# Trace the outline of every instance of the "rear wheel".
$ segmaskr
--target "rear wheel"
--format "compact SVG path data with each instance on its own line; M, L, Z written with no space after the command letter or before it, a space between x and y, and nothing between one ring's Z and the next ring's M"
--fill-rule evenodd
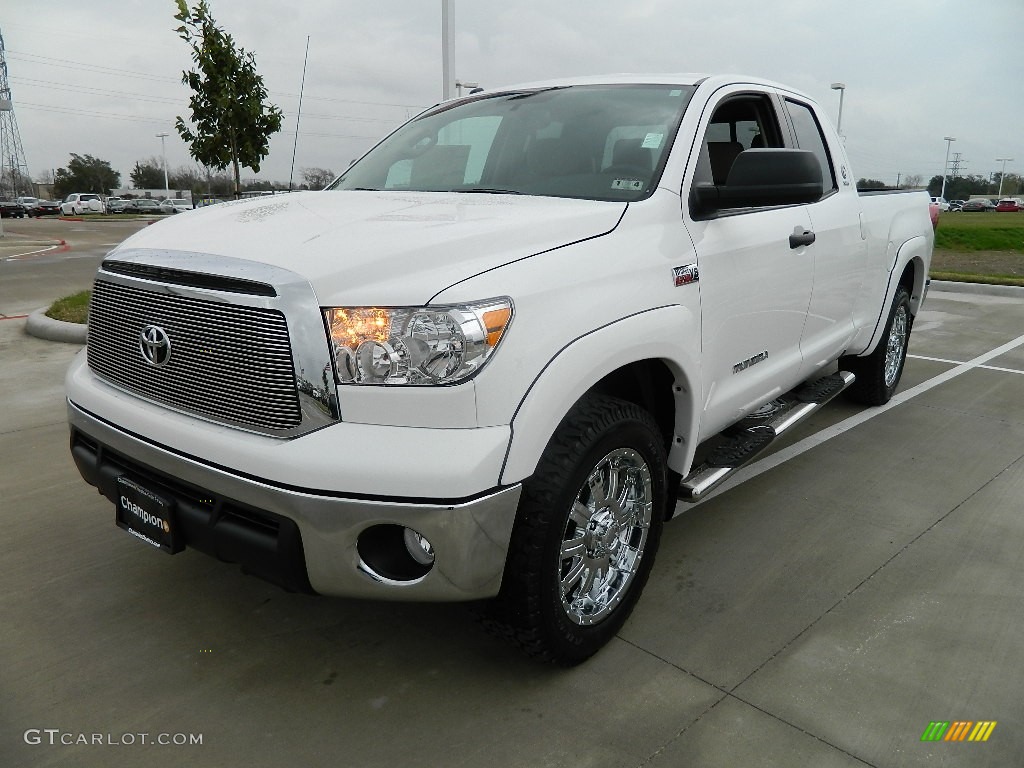
M541 458L537 473L526 482L513 534L501 592L488 611L491 625L517 642L529 654L563 664L576 664L590 657L617 633L634 607L650 573L659 542L664 514L667 474L662 436L648 413L632 403L604 396L588 396L574 407L559 426Z
M840 360L840 367L855 374L858 379L845 391L852 400L869 405L883 405L891 399L899 384L904 368L913 318L910 312L910 296L905 287L899 286L894 296L884 333L875 350L866 357L845 357Z

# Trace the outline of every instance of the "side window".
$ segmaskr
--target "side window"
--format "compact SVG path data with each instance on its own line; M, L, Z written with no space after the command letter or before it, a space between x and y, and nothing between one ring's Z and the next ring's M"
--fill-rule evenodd
M811 108L807 105L787 99L786 103L795 131L798 147L813 152L821 165L823 188L826 194L836 189L835 179L830 156L827 150L820 126Z
M717 106L703 137L694 183L725 184L730 168L740 152L753 148L784 146L775 112L767 96L761 95L741 95L727 99Z

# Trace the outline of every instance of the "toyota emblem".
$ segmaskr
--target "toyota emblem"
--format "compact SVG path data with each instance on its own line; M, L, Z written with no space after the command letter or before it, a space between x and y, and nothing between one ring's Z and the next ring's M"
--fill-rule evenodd
M143 358L150 364L156 366L163 366L168 362L171 352L171 347L169 337L163 329L155 325L147 325L140 334L140 350Z

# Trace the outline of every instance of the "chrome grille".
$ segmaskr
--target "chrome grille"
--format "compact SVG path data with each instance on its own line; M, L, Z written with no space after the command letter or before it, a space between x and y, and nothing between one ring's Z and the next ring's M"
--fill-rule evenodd
M112 383L141 396L213 420L261 430L286 430L298 426L302 419L286 318L277 310L165 294L97 279L94 285L89 316L88 362L94 372ZM140 334L149 325L162 327L170 341L171 353L166 365L156 366L143 359Z

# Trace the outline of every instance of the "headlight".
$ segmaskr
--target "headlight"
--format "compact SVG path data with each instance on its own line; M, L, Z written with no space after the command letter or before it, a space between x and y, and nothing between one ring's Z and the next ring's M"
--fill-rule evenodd
M481 368L494 351L511 319L512 303L507 297L469 304L444 307L336 307L323 310L331 345L337 381L342 384L379 384L424 385L456 383L470 376Z

